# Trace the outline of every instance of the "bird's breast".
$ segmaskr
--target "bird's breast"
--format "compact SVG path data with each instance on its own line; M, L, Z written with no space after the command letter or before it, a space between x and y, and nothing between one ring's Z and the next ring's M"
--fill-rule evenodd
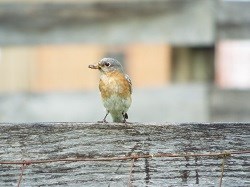
M103 99L105 99L109 98L113 95L115 95L119 97L124 98L130 97L130 87L129 82L128 82L123 74L119 72L109 72L107 73L103 73L100 78L99 87Z

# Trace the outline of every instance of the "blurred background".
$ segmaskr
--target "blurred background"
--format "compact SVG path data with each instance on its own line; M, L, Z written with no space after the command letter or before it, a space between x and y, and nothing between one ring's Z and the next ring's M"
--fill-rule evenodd
M131 78L133 83L133 102L129 112L129 121L150 122L208 122L221 121L244 122L250 120L250 1L244 0L126 0L52 0L0 0L0 122L96 121L103 119L105 112L99 94L98 87L99 73L88 68L88 65L98 62L102 57L113 57L120 61Z

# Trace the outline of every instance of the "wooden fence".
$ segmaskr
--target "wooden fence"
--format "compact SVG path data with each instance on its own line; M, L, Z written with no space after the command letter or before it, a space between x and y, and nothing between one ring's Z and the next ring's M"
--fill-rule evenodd
M249 186L250 162L250 124L245 123L181 124L145 124L135 123L126 125L122 124L76 123L48 123L16 124L0 123L0 186L115 186L237 186Z

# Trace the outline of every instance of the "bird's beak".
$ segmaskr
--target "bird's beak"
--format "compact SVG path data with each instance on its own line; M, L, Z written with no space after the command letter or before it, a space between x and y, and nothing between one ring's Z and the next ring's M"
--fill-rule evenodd
M100 69L100 65L98 64L94 64L96 65L89 65L88 67L92 69Z

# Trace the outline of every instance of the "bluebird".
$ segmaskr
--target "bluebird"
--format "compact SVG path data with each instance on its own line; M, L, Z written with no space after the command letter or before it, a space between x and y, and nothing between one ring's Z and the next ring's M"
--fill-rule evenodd
M124 73L123 67L122 66L118 60L111 58L103 58L97 64L93 65L89 65L89 68L93 69L97 69L100 71L101 75L100 74L99 88L101 95L104 107L106 108L106 114L102 122L106 122L106 118L110 112L114 123L115 122L122 122L126 123L126 119L128 119L128 115L127 112L130 106L132 101L131 97L132 91L132 84L130 79L128 75Z

